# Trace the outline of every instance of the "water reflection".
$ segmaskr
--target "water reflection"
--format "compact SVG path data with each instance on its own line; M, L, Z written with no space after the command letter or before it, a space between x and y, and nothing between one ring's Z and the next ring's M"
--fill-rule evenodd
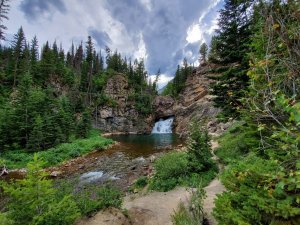
M124 152L125 154L134 158L136 157L140 157L141 156L146 157L154 153L160 152L161 151L166 148L171 148L180 144L182 144L183 140L178 137L177 135L173 134L152 134L148 135L115 135L110 137L114 140L122 143L122 147L118 149L120 152Z

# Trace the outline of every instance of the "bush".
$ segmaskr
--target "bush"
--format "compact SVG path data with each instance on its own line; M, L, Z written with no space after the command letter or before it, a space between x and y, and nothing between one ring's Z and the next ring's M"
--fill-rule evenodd
M203 203L205 196L205 192L201 185L199 185L197 189L194 191L192 191L190 201L187 209L183 203L181 201L176 212L172 215L172 219L173 225L193 225L206 224L206 220L203 209Z
M166 154L161 157L156 161L155 160L154 167L156 172L153 178L150 183L150 189L153 189L161 191L167 191L174 188L175 186L179 184L180 178L186 176L188 172L187 167L188 169L188 164L187 157L186 153L176 152L172 152Z
M197 173L207 171L211 169L212 168L216 169L215 163L212 159L211 147L210 142L210 138L207 129L204 128L200 123L194 122L191 125L188 138L187 152L188 158L188 163L189 171L192 173Z
M278 160L270 160L263 159L252 154L235 164L231 164L227 170L222 174L221 179L228 191L219 195L215 202L214 216L218 220L220 225L225 224L274 224L299 224L300 220L299 195L299 186L297 189L296 184L300 181L299 177L300 173L295 173L285 172L285 170ZM300 168L300 162L298 168L298 172Z
M195 187L201 182L205 185L207 184L214 178L215 174L218 170L217 166L211 158L212 154L210 148L210 139L207 132L197 123L193 123L191 130L189 135L188 142L187 152L180 152L168 153L157 160L154 165L155 169L155 174L150 183L149 188L161 191L167 191L172 189L178 185L185 185Z
M81 214L88 216L102 209L110 207L121 208L122 204L123 196L122 192L116 188L111 186L102 186L100 187L96 185L87 185L79 189L74 190L74 185L75 187L78 182L77 178L73 181L67 181L69 182L62 181L57 183L57 187L58 191L57 198L61 198L66 195L72 195L76 204L79 209Z
M148 183L148 178L144 176L140 176L142 177L139 177L136 181L134 185L136 188L144 188Z
M6 213L1 213L0 211L0 224L3 225L13 225L13 221L9 219L8 218Z
M34 156L34 160L28 164L28 171L26 176L24 179L12 184L3 183L2 185L4 192L8 197L9 200L7 206L8 211L7 215L9 219L13 220L15 225L38 224L53 224L62 225L73 224L74 222L80 215L78 208L70 195L67 195L60 199L55 198L57 192L54 188L51 181L45 178L49 175L42 170L41 170L43 162L39 160L36 154Z

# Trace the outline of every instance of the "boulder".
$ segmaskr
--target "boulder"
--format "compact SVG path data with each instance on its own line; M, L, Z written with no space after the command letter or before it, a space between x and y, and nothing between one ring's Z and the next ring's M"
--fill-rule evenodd
M169 117L174 115L174 106L175 102L173 98L169 96L158 96L154 99L153 106L155 114L155 119L157 120L161 118L164 118Z

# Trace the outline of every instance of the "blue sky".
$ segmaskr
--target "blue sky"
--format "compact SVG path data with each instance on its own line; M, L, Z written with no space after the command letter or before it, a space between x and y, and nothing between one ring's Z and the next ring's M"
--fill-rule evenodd
M197 63L199 46L203 42L209 43L210 38L217 27L218 10L223 6L222 0L83 0L13 0L11 4L9 19L6 23L8 28L7 33L8 40L22 25L28 41L36 34L41 46L48 40L51 44L55 40L68 50L71 45L72 41L76 44L87 40L87 36L91 35L94 41L96 50L104 49L107 44L112 50L116 49L124 55L134 58L144 58L149 74L155 74L160 67L161 73L160 87L173 77L177 66L186 57L190 63Z

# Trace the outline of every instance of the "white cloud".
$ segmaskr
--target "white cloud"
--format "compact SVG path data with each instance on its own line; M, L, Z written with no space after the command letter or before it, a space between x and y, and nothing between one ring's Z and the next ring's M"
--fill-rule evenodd
M208 42L217 24L212 15L219 6L220 0L167 0L163 1L159 0L136 0L136 2L131 0L91 0L87 1L77 0L61 0L65 6L65 11L57 9L57 5L50 4L46 12L40 9L34 10L42 13L35 15L34 20L28 14L28 10L21 10L20 6L21 2L29 2L34 3L38 0L24 0L20 1L11 1L11 8L9 16L10 20L6 22L8 29L7 34L11 37L18 29L22 24L28 41L36 34L41 47L47 41L53 43L55 39L58 44L62 43L63 47L68 50L73 40L77 46L82 39L84 44L89 34L96 40L90 31L98 31L99 41L95 42L95 49L99 50L100 46L96 46L97 42L103 48L106 43L113 50L117 49L121 54L130 57L143 58L147 59L146 66L150 73L154 73L160 67L162 72L170 75L174 74L178 62L182 62L184 56L190 56L190 62L197 59L200 42L204 41ZM102 40L100 34L103 34L103 42Z
M166 85L168 85L166 84L174 78L172 77L171 77L165 74L161 74L158 81L158 89L160 89L164 87ZM154 79L155 81L156 75L150 75L149 77L149 81L150 79L153 83Z
M200 29L200 25L198 24L193 24L188 28L187 33L186 41L189 43L194 43L200 41L202 38L202 33Z
M140 35L138 47L134 54L134 58L140 59L144 59L145 62L147 59L147 53L146 46L144 40L143 35L141 32Z

